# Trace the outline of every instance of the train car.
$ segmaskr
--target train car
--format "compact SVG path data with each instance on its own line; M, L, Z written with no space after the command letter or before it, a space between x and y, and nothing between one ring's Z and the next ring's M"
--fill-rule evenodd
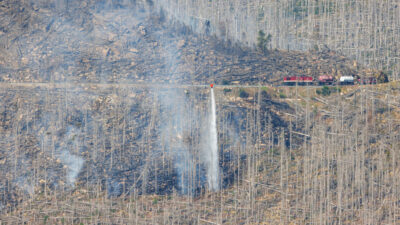
M375 84L377 83L377 79L374 77L366 77L358 79L358 83L362 85L366 85Z
M339 81L340 85L354 85L354 77L352 76L341 76Z
M285 86L286 85L292 86L297 84L298 85L312 85L313 83L313 77L307 76L287 76L285 77L283 82Z
M318 77L318 84L321 85L331 85L335 83L335 78L333 76L327 75L322 75Z

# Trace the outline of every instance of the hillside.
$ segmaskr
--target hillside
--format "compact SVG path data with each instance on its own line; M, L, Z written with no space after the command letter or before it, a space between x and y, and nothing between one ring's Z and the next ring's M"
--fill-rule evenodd
M400 84L396 81L375 85L333 86L280 86L284 75L347 75L370 76L382 71L364 66L334 50L320 48L307 51L269 49L264 52L214 34L212 28L204 34L169 12L170 8L155 1L0 1L0 224L296 224L395 224L399 219L399 176ZM209 173L213 160L210 154L210 121L215 116L217 129L218 171L218 189L210 188ZM210 100L215 92L215 104ZM213 90L208 86L215 82Z

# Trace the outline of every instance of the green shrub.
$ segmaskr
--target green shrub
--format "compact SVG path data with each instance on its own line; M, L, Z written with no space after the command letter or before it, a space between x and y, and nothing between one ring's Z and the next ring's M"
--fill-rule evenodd
M249 96L249 95L244 89L240 89L239 92L239 97L244 98L250 97Z
M388 72L384 71L386 72L381 71L378 75L377 78L377 82L380 83L385 83L389 82L388 75L391 73L389 72Z
M331 91L329 87L328 86L324 86L321 91L321 94L324 96L329 96L331 93Z
M229 85L231 83L229 81L224 79L223 81L222 79L222 85Z
M280 93L279 96L281 98L286 98L287 97L284 93Z
M376 109L376 111L378 114L382 114L387 111L387 108L383 107L379 107L381 108Z
M44 222L42 223L46 224L49 217L50 216L46 215L44 217Z
M228 93L232 91L232 89L226 88L224 88L223 91L224 93Z
M334 87L322 86L324 87L320 89L316 89L316 94L325 96L329 96L332 93L340 93L341 91L341 89L336 87Z
M154 198L152 204L154 205L158 203L158 199L156 198Z

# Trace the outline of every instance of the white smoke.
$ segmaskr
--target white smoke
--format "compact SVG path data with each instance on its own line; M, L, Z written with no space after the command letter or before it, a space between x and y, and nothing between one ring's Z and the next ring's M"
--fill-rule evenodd
M66 167L67 171L67 180L68 184L73 185L74 185L76 179L82 167L84 162L83 158L72 154L71 155L71 151L75 148L79 148L79 142L78 140L80 133L75 127L71 126L68 129L66 136L64 140L64 143L66 146L60 149L59 156L64 166Z
M16 184L20 189L26 191L24 192L32 196L34 194L34 190L35 188L31 181L31 177L28 175L23 175L19 177L18 177L16 181L15 182Z
M161 133L161 139L165 141L165 146L163 146L170 157L174 160L174 164L177 174L177 180L180 191L183 194L192 194L193 190L189 187L189 183L191 183L191 175L193 172L195 163L193 162L189 144L184 142L183 138L190 130L189 124L195 122L189 116L194 114L188 112L192 110L185 105L186 100L182 91L172 90L167 90L165 91L158 91L159 101L161 104L161 110L163 113L163 117L159 126Z
M61 156L60 156L63 163L67 168L67 180L69 184L74 185L76 179L83 165L84 160L81 158L77 156L73 155L67 150L63 150L61 153Z

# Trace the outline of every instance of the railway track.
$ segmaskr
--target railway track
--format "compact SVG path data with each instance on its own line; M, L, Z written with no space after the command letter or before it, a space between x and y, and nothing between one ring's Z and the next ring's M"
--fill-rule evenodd
M58 83L36 82L0 82L0 88L35 88L58 89L88 88L137 88L160 89L178 89L201 88L206 88L210 87L209 84L176 84L138 83L76 83L68 82ZM213 87L217 89L224 88L248 88L271 87L289 87L293 88L297 86L279 85L265 85L267 84L259 85L241 85L216 85ZM325 85L299 85L296 87L319 88Z

